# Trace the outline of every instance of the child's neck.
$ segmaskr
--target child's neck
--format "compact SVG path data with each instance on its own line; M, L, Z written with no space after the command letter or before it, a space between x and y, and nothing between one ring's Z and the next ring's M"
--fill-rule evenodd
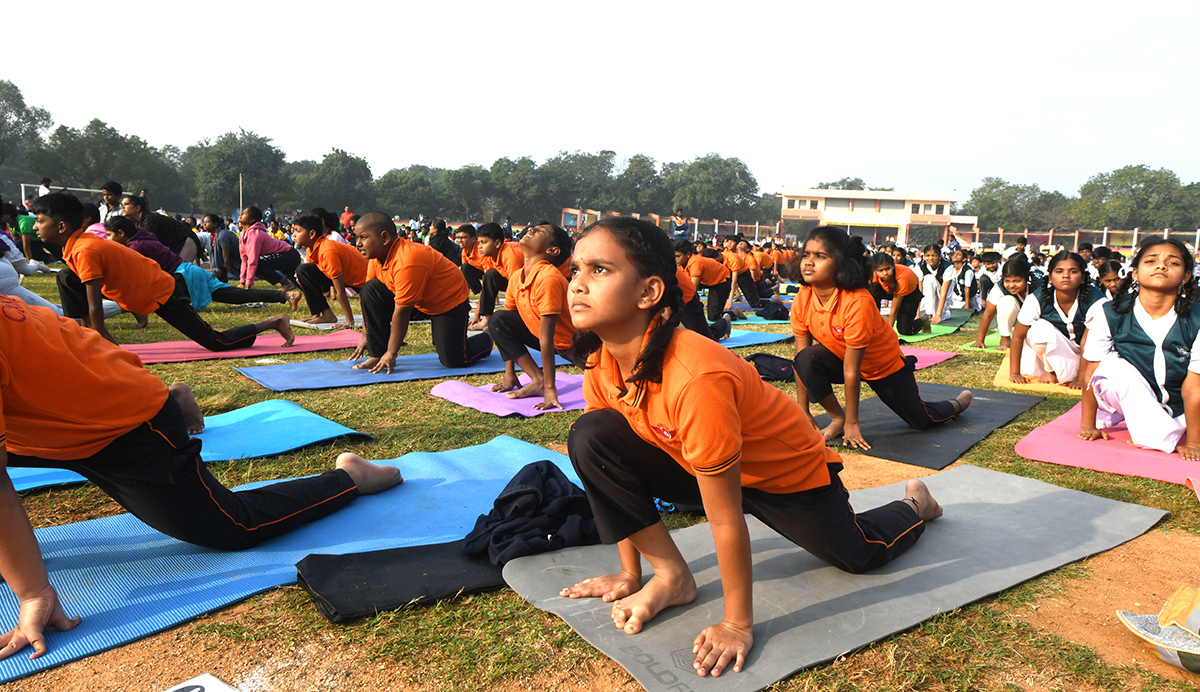
M525 255L524 262L525 273L527 274L535 268L540 262L545 261L553 264L551 258L545 254L539 254L535 255Z
M646 314L636 316L632 319L613 326L602 333L597 332L604 346L614 358L618 365L622 381L626 380L633 374L638 357L641 353L643 342L653 316Z
M836 285L832 283L819 285L815 284L810 284L816 298L822 303L827 302L833 295L836 291Z
M1150 290L1143 287L1138 292L1137 300L1151 317L1156 320L1164 316L1174 309L1178 294L1178 288L1168 292Z

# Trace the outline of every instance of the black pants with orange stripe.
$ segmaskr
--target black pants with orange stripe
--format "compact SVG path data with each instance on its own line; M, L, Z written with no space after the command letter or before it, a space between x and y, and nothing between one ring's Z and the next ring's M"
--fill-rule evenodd
M610 408L585 413L571 426L568 445L571 462L584 484L602 542L612 544L661 521L654 503L654 497L677 504L702 505L697 479L682 468L670 455L639 437L620 413ZM742 487L743 510L821 560L850 573L862 573L887 563L916 543L925 526L909 502L898 500L856 515L848 501L849 496L838 475L842 464L830 464L830 485L793 493L778 494Z
M441 364L449 368L459 368L468 366L491 353L493 345L491 337L485 334L468 337L467 328L469 320L470 306L468 300L442 314L428 315L414 308L410 317L410 322L422 318L430 319L432 340ZM372 279L364 284L360 290L360 301L367 338L368 352L371 357L379 357L387 351L395 305L394 295L380 279Z
M921 398L914 374L915 357L909 356L900 370L884 378L875 380L863 380L885 404L913 429L924 430L952 419L955 414L955 404L951 401L924 402ZM844 362L823 345L816 343L804 349L796 355L793 362L798 376L807 389L809 403L817 403L833 393L832 384L844 384Z
M129 512L154 529L182 541L219 550L246 549L328 515L357 498L358 489L346 471L335 470L311 477L280 482L262 488L233 492L217 482L200 458L201 440L188 437L183 411L170 396L156 416L113 441L98 453L86 459L70 461L48 460L9 452L7 465L14 467L64 468L83 475Z
M716 322L719 318L729 298L732 288L731 277L726 277L725 281L709 286L704 286L708 289L707 304L707 317L709 322Z
M713 340L719 340L728 336L731 322L717 318L711 326L705 318L704 307L697 293L689 302L685 304L680 316L682 325L686 328Z

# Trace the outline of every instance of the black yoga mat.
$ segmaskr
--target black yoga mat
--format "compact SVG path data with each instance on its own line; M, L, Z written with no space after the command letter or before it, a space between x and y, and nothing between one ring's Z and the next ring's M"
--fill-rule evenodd
M919 382L919 390L924 401L951 400L965 389L970 389L974 398L969 408L951 421L924 431L912 430L876 396L861 402L859 416L862 435L872 447L863 454L940 471L959 458L965 451L1040 402L1044 397ZM829 423L828 415L816 416L817 425L822 428ZM835 443L841 445L840 437Z
M428 604L462 595L499 589L504 586L501 568L483 559L474 559L462 555L462 541L407 547L343 555L310 555L297 563L298 583L310 594L318 610L331 622L341 622L413 604Z

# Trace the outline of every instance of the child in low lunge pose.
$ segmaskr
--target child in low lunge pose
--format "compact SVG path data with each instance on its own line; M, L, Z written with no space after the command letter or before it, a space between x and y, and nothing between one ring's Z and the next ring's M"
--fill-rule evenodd
M1065 250L1056 254L1050 261L1046 285L1027 297L1018 315L1010 350L1010 381L1019 385L1029 381L1022 373L1036 375L1042 384L1062 384L1073 389L1083 389L1080 367L1081 346L1085 330L1084 324L1089 307L1103 297L1085 281L1084 261L1078 254Z
M752 365L719 344L678 326L682 306L669 237L654 224L627 217L611 217L590 226L577 242L569 301L577 330L572 356L586 368L584 390L588 410L572 425L568 443L571 460L584 484L602 541L619 545L620 573L588 579L561 590L562 597L598 597L611 603L613 625L634 636L663 609L692 602L698 589L688 566L659 517L653 499L702 504L712 529L724 595L724 612L720 622L703 629L693 642L694 668L701 676L741 671L753 643L754 614L750 540L743 511L749 512L812 554L848 572L858 573L882 566L915 544L925 525L943 512L921 481L909 480L904 498L856 516L838 477L842 465L794 401L761 379ZM652 565L654 576L642 584L641 557Z
M892 254L885 252L879 252L872 258L873 276L868 288L877 305L882 308L883 301L889 301L888 316L886 322L901 335L912 335L921 331L925 321L916 316L923 296L919 290L919 281L915 273L906 266L897 266Z
M1012 334L1020 309L1028 295L1030 266L1024 255L1017 255L1005 263L1001 273L1000 283L994 284L988 293L976 340L972 347L981 349L985 347L985 339L992 321L996 318L1000 341L996 350L1005 351L1010 347Z
M1125 421L1134 445L1166 452L1177 451L1185 461L1200 461L1200 305L1195 302L1200 292L1193 274L1194 260L1184 245L1176 239L1148 238L1139 245L1129 276L1122 280L1111 302L1099 303L1087 315L1087 337L1083 348L1084 372L1080 379L1088 384L1084 392L1079 437L1087 441L1108 437L1102 430Z
M508 281L514 272L524 266L524 258L518 243L506 240L506 236L501 225L494 223L485 223L477 231L477 239L476 244L478 256L487 267L482 276L479 300L474 316L469 325L470 329L483 331L487 329L488 320L494 311L497 298L501 290L507 286Z
M550 223L530 228L520 240L525 265L510 276L503 310L496 311L488 322L488 331L505 361L505 379L492 387L492 391L508 392L507 397L514 399L542 395L543 401L533 407L539 410L560 408L555 381L555 358L557 352L564 352L571 346L574 330L567 302L567 282L558 267L571 253L571 238L565 230ZM526 347L536 347L541 351L542 367L540 372ZM530 383L520 388L514 365L520 368L530 377Z
M312 324L336 324L338 320L330 307L325 295L330 288L334 290L339 306L347 320L346 325L352 329L355 324L353 310L345 289L352 288L358 292L366 281L367 269L367 260L356 248L345 243L329 239L322 218L309 214L297 218L293 223L293 238L297 246L308 249L307 260L296 269L297 281L307 303L311 316L305 321ZM296 309L301 293L294 292L289 295L292 311Z
M858 420L861 382L865 381L887 406L913 428L921 431L950 420L968 407L972 396L968 389L951 401L923 402L914 377L914 362L902 354L896 332L885 323L867 286L868 276L861 238L848 236L840 227L823 226L813 230L806 241L800 261L801 287L792 305L791 323L796 342L795 367L798 399L807 413L809 404L819 403L832 420L821 432L828 442L841 436L848 447L870 450L870 444L864 439ZM832 384L845 383L846 406L841 407L833 390Z

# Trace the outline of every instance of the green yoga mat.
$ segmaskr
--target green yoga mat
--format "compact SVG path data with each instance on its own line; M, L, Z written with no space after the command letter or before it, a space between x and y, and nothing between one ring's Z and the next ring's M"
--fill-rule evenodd
M943 319L939 324L932 325L930 333L919 332L913 335L899 335L898 338L903 341L910 343L917 342L940 336L951 334L959 330L967 321L971 315L971 312L966 310L958 311L959 310L951 311L951 317L947 319Z
M995 349L999 346L1001 337L997 331L992 331L984 339L985 348L980 349L973 346L974 340L968 342L958 347L960 350L975 351L984 351L997 352Z

